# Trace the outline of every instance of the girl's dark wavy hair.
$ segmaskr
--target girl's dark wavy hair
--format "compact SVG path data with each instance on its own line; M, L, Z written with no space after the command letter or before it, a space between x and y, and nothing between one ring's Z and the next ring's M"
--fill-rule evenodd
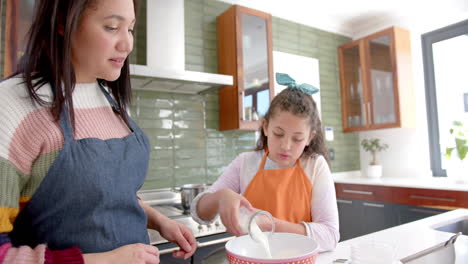
M314 157L318 155L323 155L330 167L330 163L326 146L324 142L324 138L318 111L316 104L311 95L309 95L296 89L286 88L277 95L273 99L268 110L263 119L263 122L269 123L270 119L276 115L277 113L286 111L296 116L304 118L308 120L312 131L316 131L316 135L309 144L305 147L302 155L307 156ZM257 142L255 150L264 150L267 145L267 138L261 127L260 129L260 136Z
M54 87L54 98L51 104L51 111L56 121L59 119L62 108L67 105L72 127L75 128L75 122L72 93L76 83L75 73L71 61L71 36L77 29L83 14L87 8L93 8L97 0L40 0L35 2L35 11L32 23L27 35L27 43L24 54L17 65L17 70L10 77L17 75L23 77L29 97L40 105L49 104L36 93L39 88L48 83ZM129 57L124 62L119 78L114 81L106 81L101 79L97 80L106 85L109 89L121 110L121 117L128 125L127 108L131 99L131 91L129 65ZM139 0L133 0L135 14L137 14Z

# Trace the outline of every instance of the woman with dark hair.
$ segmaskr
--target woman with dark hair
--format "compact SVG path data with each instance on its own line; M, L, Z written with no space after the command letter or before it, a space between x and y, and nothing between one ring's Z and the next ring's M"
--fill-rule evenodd
M149 245L147 228L155 229L166 239L178 244L182 248L173 253L174 257L189 258L196 250L196 241L188 228L164 216L139 200L136 193L143 183L147 172L150 149L148 140L142 130L126 115L131 96L128 55L133 47L133 30L135 23L136 0L42 0L36 2L35 12L25 53L21 59L16 73L0 83L0 173L0 263L159 263L159 253L157 248Z
M320 251L334 250L339 240L338 215L334 185L331 175L318 110L312 96L319 89L307 84L298 85L287 74L277 74L278 83L289 86L274 97L264 118L260 130L260 136L255 151L242 153L231 163L220 177L207 191L200 194L194 199L191 208L192 216L200 223L208 224L215 220L216 215L219 214L228 231L235 235L242 235L242 229L239 225L239 210L241 206L253 211L260 209L270 212L274 218L275 231L302 234L313 238L317 241ZM271 228L269 223L258 223L261 230L267 231Z

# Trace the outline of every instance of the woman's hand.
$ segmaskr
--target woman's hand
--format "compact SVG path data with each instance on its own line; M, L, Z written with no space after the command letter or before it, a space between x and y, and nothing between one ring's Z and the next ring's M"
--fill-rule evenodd
M130 244L118 248L111 251L101 253L83 254L84 264L108 264L106 263L113 264L160 264L159 256L159 252L157 248L153 246L149 245L141 244Z
M186 259L194 254L197 247L197 243L190 229L183 225L171 219L167 218L160 222L159 227L159 232L164 238L173 243L176 243L181 249L173 252L173 256L176 258L181 258Z
M216 192L214 196L215 196L218 202L218 211L220 215L222 223L226 228L228 232L234 235L239 236L244 234L239 224L239 208L242 206L246 207L249 210L254 210L249 202L246 198L239 194L229 189L223 189Z

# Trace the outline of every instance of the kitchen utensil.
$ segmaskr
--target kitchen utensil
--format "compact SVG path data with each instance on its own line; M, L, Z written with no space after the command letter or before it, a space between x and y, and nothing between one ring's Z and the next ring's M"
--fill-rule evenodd
M239 264L243 263L258 264L268 263L283 264L314 264L318 253L318 245L314 239L301 235L289 233L274 233L269 240L270 250L271 248L272 258L266 258L261 255L262 252L260 244L251 239L249 235L241 236L229 241L226 245L226 252L228 259L231 264Z
M194 198L200 193L206 190L208 186L205 184L185 184L180 187L174 189L181 192L182 205L185 211L190 210L190 206Z
M420 264L445 263L450 264L455 263L456 257L455 249L454 244L461 233L459 232L451 237L450 239L442 244L432 248L422 251L417 254L405 258L401 260L402 263L409 264Z

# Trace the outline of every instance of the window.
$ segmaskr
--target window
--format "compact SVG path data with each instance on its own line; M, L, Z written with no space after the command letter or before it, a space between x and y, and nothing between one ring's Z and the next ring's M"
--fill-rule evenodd
M451 139L449 131L450 127L454 121L460 121L467 125L468 123L467 99L468 93L468 76L466 71L468 67L468 20L467 20L422 35L422 42L426 95L431 167L434 176L446 176L446 167L445 148L449 146Z

